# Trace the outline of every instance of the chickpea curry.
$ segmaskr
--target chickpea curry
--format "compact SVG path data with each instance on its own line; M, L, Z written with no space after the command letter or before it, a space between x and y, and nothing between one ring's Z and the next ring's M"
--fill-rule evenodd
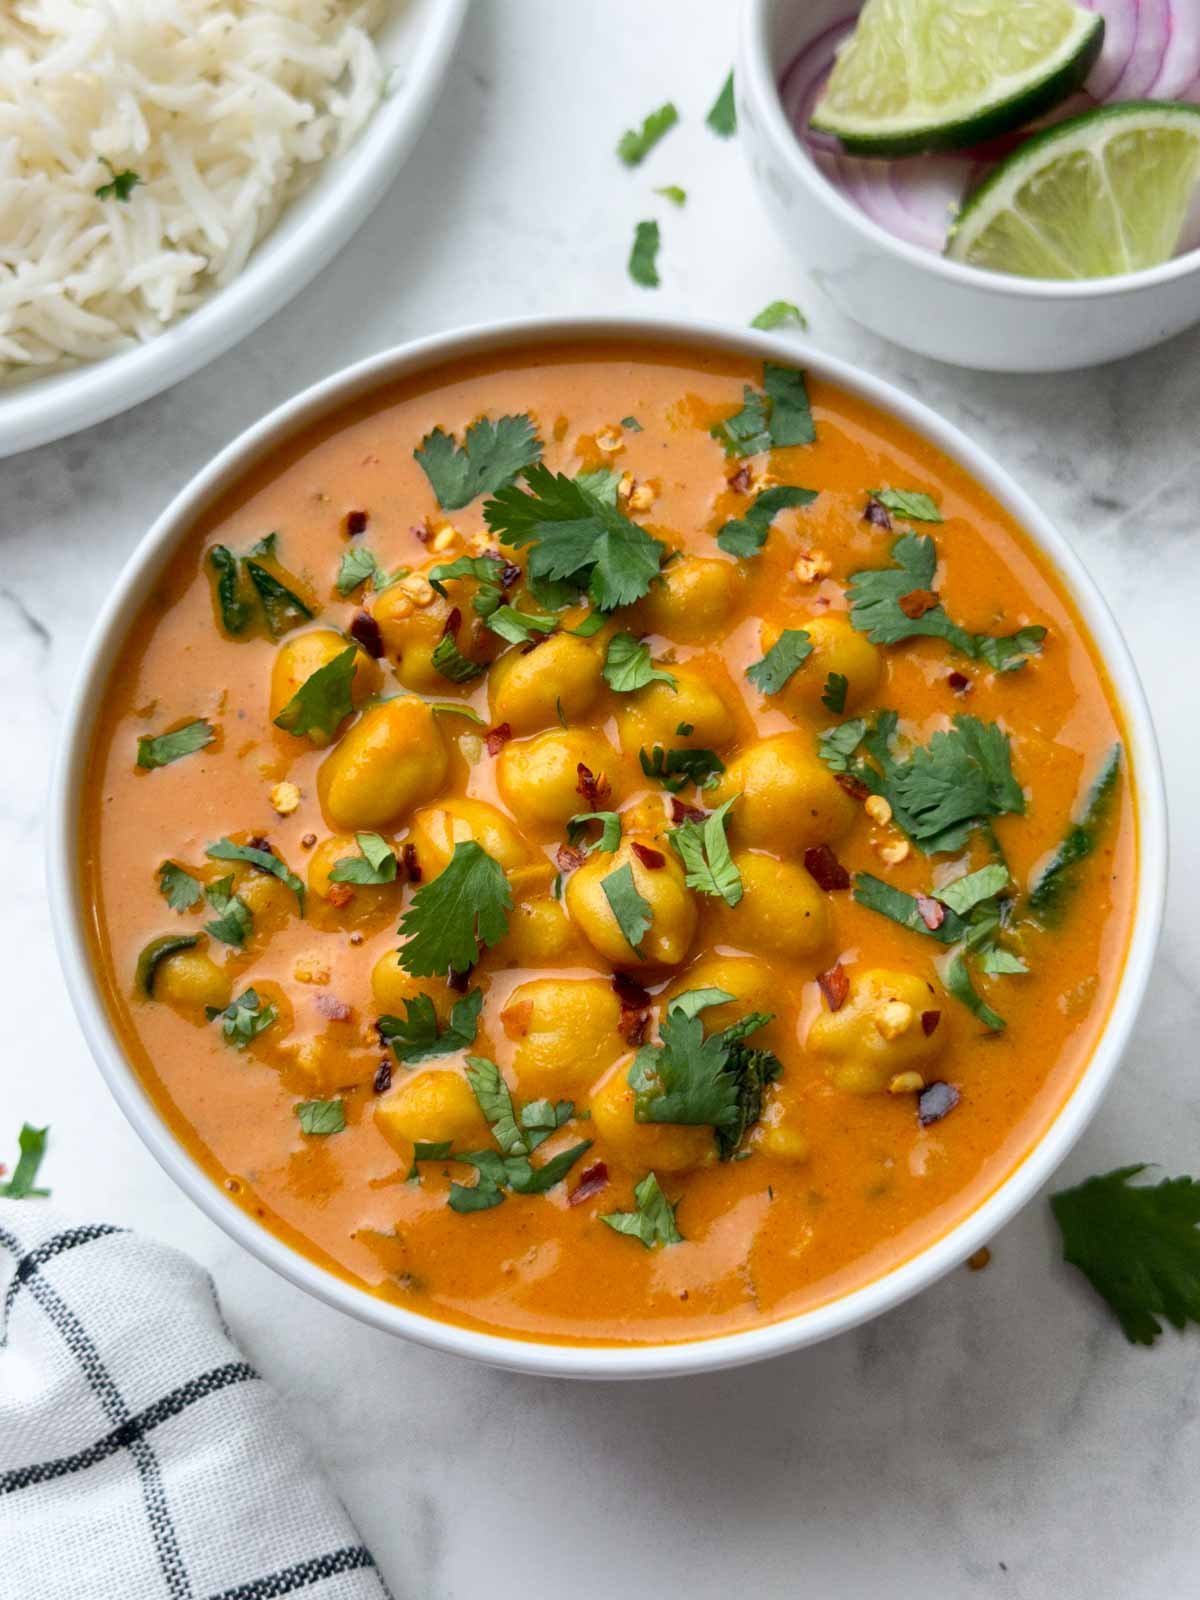
M102 698L83 805L95 952L115 1021L149 1095L194 1158L263 1225L327 1268L414 1312L519 1338L628 1343L709 1337L792 1316L879 1276L946 1231L1011 1172L1060 1108L1102 1030L1126 954L1136 876L1134 804L1118 711L1095 647L1059 578L1004 511L952 460L870 405L785 365L648 344L532 347L446 367L377 391L279 448L205 515L147 596Z

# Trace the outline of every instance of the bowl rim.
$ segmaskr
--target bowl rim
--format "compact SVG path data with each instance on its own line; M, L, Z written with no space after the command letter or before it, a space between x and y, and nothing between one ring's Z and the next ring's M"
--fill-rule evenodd
M831 212L866 244L883 248L909 266L960 287L987 295L1030 301L1071 302L1113 298L1155 289L1200 271L1200 246L1159 265L1107 278L1068 280L1033 278L989 272L938 255L893 236L852 203L819 172L806 153L785 113L768 45L770 13L780 0L746 0L740 14L737 93L746 97L754 118L770 137L774 147L808 197ZM863 0L846 0L847 5L861 6Z
M510 319L439 333L369 357L317 383L276 408L229 444L176 495L133 550L89 633L60 729L49 796L48 893L53 931L71 1000L89 1047L120 1108L161 1166L212 1221L291 1283L374 1327L439 1350L530 1374L601 1378L661 1377L721 1369L784 1354L839 1333L897 1305L966 1259L1014 1215L1064 1158L1095 1111L1127 1044L1150 975L1163 915L1167 866L1167 828L1162 768L1148 706L1127 647L1107 604L1066 540L1013 479L955 426L893 386L791 337L683 318L611 316ZM541 1343L443 1323L380 1299L304 1257L253 1221L187 1154L142 1088L109 1019L86 941L89 912L77 867L80 823L78 801L94 719L93 685L104 683L127 631L132 606L209 504L258 460L305 425L392 380L466 356L557 342L590 343L616 340L734 353L802 365L912 427L963 466L1016 517L1035 546L1050 559L1097 643L1125 718L1138 797L1139 883L1125 965L1110 1013L1090 1061L1044 1133L983 1203L925 1248L878 1278L834 1300L765 1327L677 1344L627 1346Z
M171 387L207 365L250 334L293 299L344 246L382 200L422 132L442 85L471 0L423 0L422 10L392 19L408 53L403 78L393 91L388 74L394 70L382 31L385 84L379 104L348 149L326 159L310 184L290 202L254 248L240 273L229 283L212 291L197 307L150 339L72 368L41 374L0 390L0 459L63 438L117 415Z

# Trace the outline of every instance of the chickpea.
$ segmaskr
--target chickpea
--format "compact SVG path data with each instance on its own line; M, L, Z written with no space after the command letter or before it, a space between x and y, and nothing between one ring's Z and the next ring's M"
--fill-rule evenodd
M610 785L610 797L604 804L611 808L617 797L620 784L619 761L615 751L602 734L586 729L553 729L528 739L506 742L496 763L496 778L502 797L516 816L538 823L561 825L577 812L592 809L580 793L579 765L585 766L597 778L605 778Z
M367 709L324 760L318 773L318 789L323 809L335 828L352 831L380 829L399 822L410 809L437 793L447 779L448 757L444 738L435 715L425 703L411 696L400 696Z
M424 992L432 1001L440 1023L444 1026L448 1019L453 998L444 980L439 978L415 977L408 973L399 961L399 950L387 950L378 960L371 972L371 990L379 1014L404 1015L406 1003Z
M554 635L528 654L515 647L497 659L488 676L489 711L494 724L506 723L520 736L550 727L559 720L559 707L565 720L574 721L584 716L594 703L602 684L602 657L595 644L564 632Z
M286 1049L289 1058L280 1066L285 1083L299 1093L319 1098L329 1098L340 1090L372 1082L378 1066L379 1052L354 1046L346 1035L348 1031L343 1023L340 1034L332 1029L289 1044Z
M843 615L832 613L806 620L801 624L814 648L800 668L792 675L778 697L789 710L828 720L828 711L821 698L829 673L839 673L847 679L845 710L852 710L871 698L879 686L883 663L882 652ZM763 625L760 636L764 654L776 643L782 631L776 623Z
M506 870L516 869L530 861L530 851L519 831L498 809L484 802L454 798L420 809L412 818L410 836L416 850L424 882L436 876L448 865L457 843L474 841Z
M778 1091L778 1087L769 1096L767 1104L751 1137L751 1146L762 1154L794 1163L801 1163L808 1159L811 1149L810 1141L801 1124L800 1108L788 1102Z
M850 828L856 816L856 806L816 755L809 737L799 733L785 733L757 742L732 761L710 794L714 805L739 796L729 815L729 835L736 844L798 854L807 847L836 840Z
M310 893L321 903L324 911L343 924L360 922L392 907L400 891L396 881L382 885L366 885L332 881L330 875L337 864L345 859L362 859L355 834L337 833L326 838L317 845L308 859L307 878Z
M260 937L276 931L296 916L297 904L294 892L278 878L251 865L234 867L235 893L251 911L254 921L253 936Z
M686 642L706 641L722 629L736 601L743 579L735 563L714 558L684 555L668 564L631 614L640 628Z
M383 1136L405 1159L410 1158L414 1143L451 1141L456 1150L468 1150L487 1146L490 1141L489 1129L466 1078L458 1073L444 1069L426 1069L406 1077L399 1086L376 1103L374 1114L376 1125Z
M715 1149L712 1128L664 1123L638 1122L635 1117L635 1094L626 1081L632 1058L625 1056L591 1097L592 1120L597 1139L608 1156L617 1160L640 1179L649 1169L658 1174L681 1172L708 1164L714 1159Z
M568 881L566 892L568 911L584 936L599 954L616 967L676 966L686 959L696 929L697 913L694 898L684 883L684 872L670 846L653 840L625 838L614 854L594 852ZM651 925L641 940L640 951L635 951L622 931L602 886L603 880L626 864L631 868L636 891L650 906ZM656 854L662 865L648 867L633 848L635 842Z
M751 1011L774 1012L778 1003L778 978L765 963L753 957L715 955L701 958L674 980L663 996L667 1006L682 993L705 988L716 988L732 995L731 1001L705 1009L700 1015L707 1032L719 1032Z
M566 964L569 957L576 954L577 937L562 903L548 895L541 895L517 902L509 916L508 933L491 952L490 963L526 967L542 967L553 964Z
M803 867L757 851L737 851L733 857L743 882L743 896L735 908L719 906L713 914L721 942L791 959L810 956L827 943L830 933L830 914L826 898Z
M809 1025L805 1049L825 1061L828 1075L837 1088L852 1093L868 1094L883 1091L895 1074L927 1067L944 1049L948 1031L944 1015L930 1034L922 1024L922 1013L940 1009L933 986L915 973L871 967L851 976L848 997L838 1012L820 1011Z
M453 608L450 601L433 591L427 604L416 604L402 582L390 586L373 601L371 613L379 627L386 651L393 664L396 677L405 688L421 694L446 693L447 681L433 664L432 658ZM472 614L463 609L464 618ZM422 590L418 598L425 598Z
M604 979L570 979L542 978L517 986L501 1013L501 1023L507 1036L515 1042L512 1064L522 1098L583 1096L602 1072L626 1049L618 1030L621 1006L610 982Z
M179 1010L197 1014L197 1020L203 1017L203 1008L209 1006L222 1010L230 1003L232 991L229 974L200 947L178 951L163 958L155 970L154 997Z
M640 749L651 750L656 743L668 748L681 746L718 750L731 742L737 732L733 715L725 701L695 667L672 665L668 669L677 681L677 689L657 681L631 694L619 696L617 717L622 747L626 754L636 757ZM677 733L680 724L692 726L691 734Z
M273 722L307 679L346 650L349 641L333 629L316 629L290 639L279 647L273 664L270 688L270 716ZM360 649L356 652L350 697L355 707L379 690L382 678L378 664ZM310 729L306 736L314 745L323 746L330 742L330 736L318 729Z

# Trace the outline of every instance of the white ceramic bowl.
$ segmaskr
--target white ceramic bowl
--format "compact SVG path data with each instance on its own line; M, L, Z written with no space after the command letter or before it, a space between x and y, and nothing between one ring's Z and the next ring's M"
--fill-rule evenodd
M190 375L242 339L295 296L344 245L380 201L418 138L444 79L470 0L396 0L393 14L375 37L381 59L393 75L391 86L359 138L348 150L326 163L310 187L290 205L254 251L239 277L149 342L69 370L0 389L0 458L68 435L124 411Z
M1162 917L1167 855L1167 828L1160 762L1149 712L1132 661L1111 613L1066 541L1010 477L949 423L890 386L792 340L720 326L646 319L523 320L438 335L371 358L321 382L273 412L231 444L177 496L132 554L91 634L67 711L52 784L49 836L49 885L53 926L71 997L88 1043L118 1103L161 1165L215 1222L288 1280L369 1324L439 1349L526 1372L592 1378L666 1376L728 1367L788 1352L841 1332L899 1303L954 1267L995 1234L1055 1170L1095 1111L1130 1035L1152 965ZM261 1228L202 1172L164 1124L128 1062L107 1013L86 943L91 911L80 886L78 801L94 719L131 615L207 508L269 451L317 419L383 384L463 356L562 340L614 339L672 341L701 350L713 347L804 366L906 422L959 462L1005 506L1053 562L1101 649L1126 719L1138 796L1139 870L1134 927L1124 974L1102 1039L1069 1098L1040 1141L986 1202L929 1247L865 1287L796 1317L760 1329L691 1343L632 1348L569 1346L510 1339L440 1323L379 1299L324 1271Z
M1118 278L1073 282L1028 279L976 270L900 240L882 229L823 177L796 136L780 102L779 80L799 50L857 7L856 0L742 0L736 84L739 133L764 200L784 237L837 307L878 334L912 350L961 366L1013 372L1042 372L1094 366L1150 347L1200 321L1200 252L1194 251L1157 267Z

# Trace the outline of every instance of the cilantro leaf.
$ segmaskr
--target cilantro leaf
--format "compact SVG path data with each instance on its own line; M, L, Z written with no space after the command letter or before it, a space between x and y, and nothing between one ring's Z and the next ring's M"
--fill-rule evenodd
M771 438L768 427L769 407L765 396L748 385L743 385L743 407L724 421L711 427L710 432L723 446L727 456L745 457L771 449Z
M19 1157L10 1179L0 1184L0 1198L21 1199L30 1197L41 1198L49 1195L50 1190L35 1187L38 1174L47 1149L49 1127L36 1128L26 1122L21 1128L18 1141Z
M353 544L343 552L336 581L336 588L341 596L347 596L364 583L368 582L376 593L382 592L408 573L408 567L402 567L390 576L383 570L373 552L363 544Z
M734 95L734 74L732 69L723 84L717 98L704 119L711 131L721 138L728 138L735 134L737 126L736 109Z
M1010 881L1008 867L1000 863L990 863L982 868L964 875L934 891L934 897L960 916L965 916L986 900L995 898L1006 889Z
M312 1136L324 1136L344 1131L345 1127L344 1104L340 1097L325 1101L316 1100L297 1103L294 1107L303 1133Z
M203 884L184 869L169 861L164 861L158 870L159 886L170 907L177 912L184 912L199 902L203 896Z
M528 569L533 582L568 580L577 588L587 588L595 608L605 612L644 597L657 574L667 547L579 483L539 465L526 471L526 487L512 486L497 493L483 507L486 524L500 539L516 548L532 545Z
M760 394L748 385L743 387L743 408L729 419L713 425L709 432L724 446L727 456L745 457L771 449L814 443L816 438L804 371L765 361L763 371L764 393Z
M844 712L849 684L846 675L832 671L827 674L821 697L822 704L833 714L841 716Z
M876 501L889 511L912 520L940 523L944 520L936 502L925 491L888 489L870 491L870 498Z
M676 1206L667 1199L660 1186L655 1174L651 1170L636 1186L634 1192L635 1210L631 1212L617 1212L600 1215L600 1220L618 1233L637 1238L647 1249L683 1242L683 1236L678 1229L675 1217Z
M1065 901L1077 886L1079 875L1075 869L1093 853L1111 811L1121 767L1121 746L1117 743L1108 753L1087 795L1081 813L1038 874L1029 894L1028 907L1045 924L1052 925L1060 919Z
M543 1194L563 1179L574 1163L590 1147L591 1141L580 1142L535 1169L528 1157L574 1114L573 1102L561 1101L556 1104L543 1100L526 1105L518 1118L508 1088L496 1063L485 1057L467 1056L467 1079L499 1148L459 1155L453 1158L475 1167L480 1177L474 1187L453 1183L447 1203L459 1213L488 1209L502 1203L506 1187L522 1195Z
M767 1013L750 1013L722 1032L706 1035L701 1018L682 1005L672 1004L660 1029L661 1044L641 1047L629 1071L628 1082L635 1092L635 1119L642 1122L712 1126L721 1160L728 1160L760 1114L764 1087L782 1073L782 1065L771 1052L750 1050L744 1042L748 1035L771 1020ZM704 998L703 1005L717 1002Z
M971 659L982 659L998 673L1021 668L1030 656L1039 653L1047 630L1039 625L1029 625L1008 636L973 635L950 619L933 589L937 560L935 544L928 535L905 534L893 544L891 553L895 566L854 573L848 593L851 623L876 644L895 644L914 637L940 637ZM901 602L919 594L926 606L916 615L908 615Z
M464 655L452 634L446 633L438 642L430 657L433 668L449 681L461 684L472 680L485 672L485 665Z
M677 207L683 207L687 201L687 191L677 185L669 185L654 189L655 193L666 199Z
M314 613L308 605L278 578L255 560L246 558L245 568L261 605L269 632L276 638L303 622L313 618ZM274 555L274 534L254 548L265 554Z
M606 504L613 506L617 505L619 487L622 477L622 473L613 468L600 467L578 473L573 481Z
M199 942L199 935L169 934L154 938L145 945L139 954L136 966L135 981L139 990L152 998L158 967L163 960L176 953L195 947Z
M723 804L702 822L689 819L667 832L667 837L684 865L686 885L712 896L722 898L729 907L736 906L742 898L743 886L739 871L731 857L725 833L726 818L734 799Z
M617 148L617 154L623 163L632 168L640 164L652 149L679 120L678 112L673 103L667 102L647 115L643 121L640 130L628 130L621 136Z
M414 1141L412 1162L407 1177L409 1181L420 1181L419 1162L444 1160L451 1155L454 1141L451 1139L442 1141Z
M504 585L503 580L507 564L499 554L486 553L477 557L463 556L450 563L439 564L430 571L429 579L433 588L445 598L447 594L445 582L454 579L470 578L476 581L477 591L472 601L473 608L479 616L488 617L503 604Z
M637 433L643 431L642 425L635 415L629 415L621 419L621 426L624 430Z
M850 760L861 745L870 725L866 718L857 718L823 730L818 735L818 755L832 773L844 773L849 770Z
M452 859L441 873L417 890L397 930L406 938L399 954L400 964L413 976L436 976L469 971L479 958L481 946L493 947L506 933L513 898L504 871L474 840L456 842Z
M137 767L148 770L164 767L213 743L215 731L206 719L196 719L178 728L158 736L140 736L138 740Z
M209 904L218 915L216 920L205 923L205 931L223 942L240 949L252 931L253 917L249 907L233 893L233 877L230 875L207 886L203 892Z
M602 675L613 692L628 693L641 689L654 682L667 683L673 691L678 689L678 680L673 675L654 666L649 645L626 632L618 632L609 640Z
M921 914L920 903L916 897L870 874L857 872L854 877L853 898L859 904L886 917L904 927L947 945L955 945L966 935L966 929L960 918L949 910L938 927L931 928Z
M728 1003L736 998L733 994L716 987L705 987L686 991L674 997L670 1002L670 1010L682 1012L686 1017L693 1017L711 1007Z
M804 330L808 329L808 320L799 307L793 303L781 299L771 302L751 320L750 327L766 331L787 324L793 324Z
M331 739L342 722L352 711L351 685L356 668L357 647L352 644L308 676L273 721L275 725L298 737L314 731Z
M1081 1270L1114 1311L1129 1342L1151 1346L1162 1330L1161 1317L1182 1332L1188 1321L1200 1322L1200 1184L1188 1177L1165 1179L1154 1186L1135 1186L1129 1181L1147 1170L1144 1164L1134 1164L1091 1178L1080 1185L1051 1196L1051 1208L1062 1234L1064 1259Z
M128 168L118 172L106 157L100 157L101 162L108 169L112 180L94 189L94 195L101 200L111 199L121 202L128 202L135 187L143 185L144 181L136 171Z
M225 545L215 545L208 552L208 561L216 580L216 598L222 625L226 632L235 636L243 632L249 623L252 607L245 596L239 560Z
M975 988L962 949L951 952L939 966L939 976L948 993L968 1008L990 1032L1001 1032L1006 1026L1006 1022L979 994Z
M392 848L382 836L373 832L358 832L355 837L361 854L357 857L347 857L338 860L328 875L331 882L376 886L394 882L397 874L397 858Z
M726 767L713 750L684 747L665 751L661 745L655 745L649 754L644 748L639 750L639 760L644 776L658 780L670 793L678 793L691 782L701 789L713 787Z
M575 814L566 824L568 844L577 848L584 836L589 822L595 821L601 823L601 832L598 838L585 846L587 854L599 849L603 853L613 853L619 848L621 837L621 819L617 812L606 811Z
M269 849L238 845L226 837L207 847L205 854L212 859L246 862L277 878L296 894L300 915L304 915L306 889L303 881L287 867L285 863Z
M220 1020L225 1041L240 1050L269 1028L278 1018L277 1008L271 1003L263 1003L254 988L250 987L223 1009L209 1006L205 1009L209 1022Z
M491 494L511 484L522 470L541 460L542 445L531 417L527 414L502 416L497 423L484 416L467 427L461 448L452 436L438 427L424 437L414 456L430 483L442 510L461 510L481 494Z
M602 879L601 888L625 939L636 954L641 955L640 944L652 923L652 910L650 904L638 893L630 863L626 862Z
M746 676L764 695L777 694L813 651L810 635L804 629L785 629L763 658L746 669Z
M477 987L453 1004L447 1029L440 1031L434 1002L429 995L423 993L404 1001L406 1016L382 1015L377 1022L378 1035L390 1044L397 1061L411 1065L467 1049L474 1041L483 1000L482 990Z
M628 262L628 272L631 279L641 287L650 288L658 287L661 281L657 269L657 257L660 246L660 231L657 221L645 220L637 223L633 243Z
M743 559L759 553L766 540L773 519L781 510L808 505L817 498L817 491L797 486L781 485L762 491L742 518L727 521L717 533L717 545L727 553Z
M489 629L508 642L515 644L528 642L536 635L544 636L554 632L559 625L555 618L523 612L508 604L502 604L487 616L486 624Z

